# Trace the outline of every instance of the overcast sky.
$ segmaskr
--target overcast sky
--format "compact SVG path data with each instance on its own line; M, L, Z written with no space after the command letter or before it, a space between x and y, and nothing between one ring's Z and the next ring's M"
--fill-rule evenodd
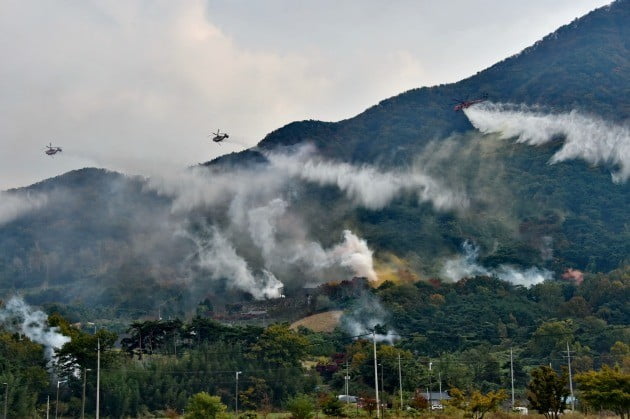
M22 186L85 166L103 167L135 174L148 174L198 163L257 143L269 132L293 120L314 119L334 121L353 116L384 99L416 87L459 81L517 52L569 21L610 2L606 0L540 0L518 1L494 0L396 0L328 0L306 1L284 0L181 0L31 0L0 0L0 189ZM218 128L229 132L232 143L217 145L207 135ZM64 152L52 158L44 155L44 144L62 145Z

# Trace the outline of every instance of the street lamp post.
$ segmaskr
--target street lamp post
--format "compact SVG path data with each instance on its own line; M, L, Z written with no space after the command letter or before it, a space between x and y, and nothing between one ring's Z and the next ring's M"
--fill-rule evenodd
M60 383L66 382L68 380L60 380L62 381L57 381L57 391L56 395L55 414L55 419L59 418L58 417L58 409L59 397L59 393Z
M235 378L236 378L235 391L235 410L236 418L238 419L238 382L239 376L242 372L240 371L236 371Z
M5 392L4 409L4 413L3 415L4 419L7 419L8 401L8 383L6 382L2 384L5 385Z
M100 338L98 338L97 341L97 372L96 395L96 411L95 415L96 419L100 419Z
M381 385L380 389L383 395L385 394L384 387L384 368L382 363L379 363L378 366L380 367L381 377ZM385 415L385 404L386 404L383 400L382 412L382 416L384 419Z

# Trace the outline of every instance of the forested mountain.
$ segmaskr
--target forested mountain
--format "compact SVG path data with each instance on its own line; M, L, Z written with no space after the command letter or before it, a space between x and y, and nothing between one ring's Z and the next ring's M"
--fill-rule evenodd
M344 412L335 395L344 393L347 376L350 393L370 400L374 393L375 352L379 362L382 398L392 409L407 406L426 410L428 390L465 388L470 399L511 387L512 370L517 404L524 405L529 374L541 365L561 370L570 355L579 391L595 369L623 378L626 388L630 366L630 127L630 0L619 0L568 24L520 53L458 83L415 89L385 100L353 118L337 122L304 121L291 123L267 135L255 148L174 173L146 178L86 167L24 188L0 192L0 380L5 386L9 417L43 417L56 395L59 413L79 417L87 393L86 412L95 413L97 354L100 349L100 412L109 417L177 417L184 408L190 414L190 397L204 390L218 397L215 404L238 405L248 418L316 397L318 409L337 418ZM318 332L286 323L310 314L337 315L344 313L333 331ZM445 415L474 415L468 403L444 407ZM454 112L452 98L481 99L488 99ZM55 348L58 356L51 385L49 357ZM50 314L34 311L13 293Z
M559 278L569 267L590 273L607 272L628 264L630 252L629 189L625 174L630 90L629 27L630 1L619 0L570 23L518 54L458 83L415 89L385 100L351 119L338 122L305 121L292 123L267 135L254 149L225 156L189 171L190 177L151 179L130 177L98 169L81 169L28 187L3 193L4 207L0 219L0 286L5 294L21 291L31 302L103 307L96 317L135 316L161 311L183 316L205 298L221 303L280 296L280 281L287 296L328 280L341 280L366 274L339 255L339 249L365 241L370 250L354 250L374 260L374 274L382 279L397 277L460 279L444 274L446 266L460 266L463 276L537 268L545 278ZM469 112L453 112L452 98L476 98L484 94L502 110L557 121L586 118L620 134L618 146L594 160L584 151L556 161L555 156L570 142L573 131L561 128L539 143L518 139L522 131L480 133ZM461 257L463 244L474 252ZM622 173L612 182L611 173Z

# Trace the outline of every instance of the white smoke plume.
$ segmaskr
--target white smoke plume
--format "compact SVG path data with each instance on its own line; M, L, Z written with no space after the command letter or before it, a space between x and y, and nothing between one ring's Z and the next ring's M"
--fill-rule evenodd
M250 209L247 214L248 222L248 230L254 244L260 249L268 267L272 264L271 262L276 256L278 246L276 238L277 229L276 224L280 218L284 215L288 206L287 202L279 198L271 200L267 205Z
M333 261L337 261L342 267L348 267L354 272L355 276L365 277L370 281L376 281L378 278L373 266L372 252L369 248L366 241L358 237L349 230L343 230L344 242L336 246L329 252L329 256Z
M375 338L379 342L389 342L390 344L399 339L399 335L393 330L387 330L386 334L377 333L374 337L372 333L376 326L384 326L389 316L387 312L382 306L378 298L373 295L365 292L361 297L354 302L353 309L349 312L344 314L340 322L343 328L352 336L356 338L371 339Z
M505 265L500 265L492 274L502 280L509 282L515 285L521 285L527 287L543 282L552 278L552 273L548 270L535 267L531 267L525 270L521 270Z
M245 260L239 255L226 237L216 228L211 228L207 241L192 235L188 235L197 246L197 267L208 273L213 280L229 279L228 286L248 292L256 299L277 298L281 296L283 285L271 272L264 270L257 276L253 273Z
M490 275L490 271L477 263L477 261L479 250L474 244L466 240L462 245L463 255L446 261L442 269L441 275L446 278L454 282L467 277Z
M415 192L420 202L430 202L436 210L442 211L460 209L468 206L468 200L463 194L450 190L430 176L418 170L414 170L395 172L381 171L373 167L365 165L359 167L345 163L326 161L313 155L313 150L309 147L304 147L294 154L270 153L266 155L273 167L283 170L290 176L321 185L330 185L337 186L350 199L356 204L371 209L380 209L386 206L395 198L406 192Z
M212 215L212 224L221 225L220 234L217 228L205 238L192 238L197 245L199 254L213 255L204 259L205 268L215 280L221 277L234 282L234 287L251 293L257 298L277 296L282 285L299 278L304 283L316 284L348 274L364 277L371 281L378 280L373 264L373 254L366 242L350 231L343 231L343 242L327 248L310 238L309 226L313 223L303 219L303 212L299 206L299 180L338 187L353 204L373 208L381 208L403 193L415 193L421 202L430 202L438 210L452 210L466 207L469 203L463 194L456 193L419 171L387 172L366 166L358 167L347 164L327 161L317 156L313 146L304 146L289 154L273 152L265 154L269 163L246 168L204 167L147 179L146 187L173 199L172 214L186 218L193 212ZM260 267L261 275L253 275ZM188 232L189 237L198 233Z
M10 222L19 217L28 213L39 209L45 206L48 200L46 195L40 194L17 194L2 192L0 192L0 225Z
M251 197L261 195L266 196L276 194L287 181L273 171L263 169L257 170L215 170L211 168L196 167L185 171L164 173L147 179L146 188L173 199L172 212L184 214L199 208L212 208L240 197Z
M0 311L0 323L6 329L15 333L20 333L26 336L31 340L44 346L45 350L45 356L49 361L53 359L55 349L60 349L65 343L70 342L70 338L60 333L58 327L50 327L48 324L48 316L43 312L39 310L33 310L21 297L13 296Z
M344 230L343 233L344 238L343 242L327 250L322 248L319 243L312 242L296 246L291 259L294 262L301 262L313 271L317 272L326 269L337 267L342 267L350 269L355 277L364 277L371 281L376 281L378 278L373 266L373 253L369 248L366 241L361 239L349 230Z
M479 252L479 248L469 241L465 241L462 245L463 255L457 257L446 261L441 271L441 276L455 282L467 277L482 276L493 276L502 280L513 284L528 287L552 278L552 272L545 269L534 267L523 270L507 265L501 265L494 269L486 268L478 264L477 260Z
M290 154L274 152L266 153L271 166L261 166L254 169L214 170L210 168L195 168L184 172L165 174L147 179L147 187L174 199L173 212L182 212L201 207L211 207L225 201L226 197L248 197L252 195L277 195L279 191L286 190L292 179L299 179L325 186L336 186L356 205L372 209L380 209L405 192L415 193L421 202L430 202L436 210L447 211L465 208L470 204L464 193L451 190L430 176L418 170L413 170L394 172L382 171L370 166L354 166L349 164L329 161L317 157L313 147L307 145Z
M617 183L625 182L630 176L630 127L626 125L617 125L594 116L586 116L576 111L556 114L545 113L537 108L508 104L485 102L466 108L464 112L474 127L483 133L497 133L503 138L517 138L518 142L536 146L550 142L556 135L564 136L564 145L551 158L549 163L553 164L567 160L580 158L594 165L605 164L619 168L611 174L613 181Z
M373 264L373 253L369 248L366 241L361 239L349 230L343 230L343 242L326 251L319 243L307 239L307 234L301 227L302 223L297 220L291 224L287 222L286 210L290 205L285 201L277 197L264 206L254 208L248 211L248 230L254 244L259 247L268 270L283 264L298 265L315 274L329 268L341 267L349 269L354 276L367 278L370 282L378 279ZM283 221L285 225L278 225Z

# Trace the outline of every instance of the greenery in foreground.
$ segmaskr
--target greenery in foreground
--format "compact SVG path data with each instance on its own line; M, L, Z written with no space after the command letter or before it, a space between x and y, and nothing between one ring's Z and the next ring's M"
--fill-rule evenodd
M329 304L345 305L349 317L358 311L358 303L382 304L391 315L381 325L401 337L392 344L384 342L377 344L377 357L381 367L381 398L392 408L399 407L398 361L400 356L404 404L420 409L428 407L421 399L428 388L450 390L454 400L450 408L469 406L471 415L481 415L490 410L486 402L493 401L492 410L504 400L503 392L510 392L510 348L514 355L514 374L517 404L535 406L531 391L539 376L548 377L566 365L566 348L570 345L574 382L582 408L623 412L623 401L627 400L630 365L630 332L628 328L630 277L628 270L618 270L606 275L589 275L581 286L567 281L547 282L527 289L486 277L466 279L454 284L430 283L383 283L379 288L362 290L367 295L357 299L343 292L344 283L323 287ZM73 339L58 351L55 379L48 373L42 347L21 335L0 332L0 380L7 383L10 417L45 416L46 397L56 401L57 379L59 383L59 411L65 415L80 416L83 379L86 375L86 412L94 414L95 401L97 341L101 346L101 414L109 417L146 416L184 411L192 396L202 392L215 396L231 411L235 407L236 371L241 371L238 381L239 411L305 410L306 398L319 410L334 413L336 396L344 393L344 377L348 371L350 394L366 398L366 410L373 395L374 381L372 343L368 336L358 338L338 329L331 333L317 333L305 329L293 330L281 323L268 326L227 326L200 315L190 320L148 320L131 323L126 334L119 336L110 331L79 330L58 314L50 314L49 324ZM560 386L566 391L566 379Z

